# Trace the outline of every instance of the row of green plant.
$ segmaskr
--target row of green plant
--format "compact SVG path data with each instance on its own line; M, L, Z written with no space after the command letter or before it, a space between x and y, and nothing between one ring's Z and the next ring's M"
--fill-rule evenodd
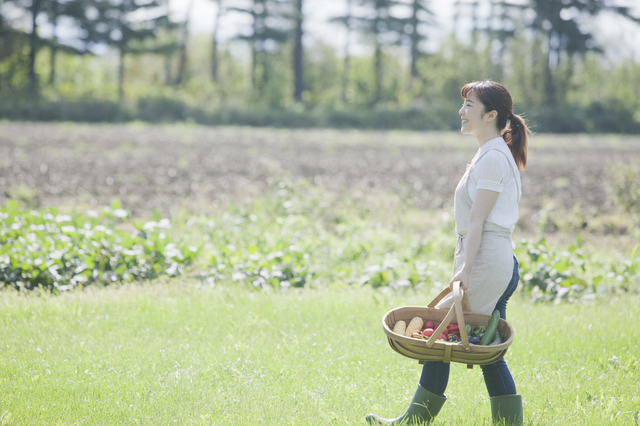
M336 109L287 107L265 108L213 107L209 105L197 105L178 99L166 96L139 97L124 103L109 100L89 99L43 100L36 105L26 104L0 103L0 119L42 121L116 122L142 121L151 123L184 121L207 125L234 125L258 127L307 128L401 129L422 131L431 130L456 130L459 126L458 105L454 103L399 107L379 107L375 109ZM596 102L587 106L573 105L531 111L525 115L536 132L569 133L618 133L635 134L640 133L640 122L634 117L634 111L612 102L608 103Z
M221 281L267 290L280 290L285 288L342 284L400 288L428 286L445 286L450 278L455 239L452 220L444 219L437 225L422 231L404 225L394 217L404 206L395 206L388 211L360 197L337 197L305 182L278 181L272 184L267 194L245 203L225 206L217 213L191 215L184 213L169 220L155 212L148 221L132 220L118 202L97 212L63 214L53 208L37 211L22 208L18 202L10 201L0 209L0 284L24 291L39 288L61 291L93 284L107 285L116 282L145 280L162 275L196 274L199 278L213 285ZM604 259L585 256L581 239L566 249L554 247L543 240L522 240L514 253L519 258L523 288L537 300L579 300L602 291L639 291L640 259L637 245L630 255Z
M130 225L128 214L117 202L110 207L105 207L101 212L89 211L85 213L63 214L53 207L43 211L23 210L18 202L12 200L5 204L0 211L1 224L0 231L0 281L6 286L27 290L43 287L61 291L94 283L108 284L112 282L150 279L165 274L172 276L180 274L180 266L191 263L198 250L192 247L177 247L169 238L166 231L171 227L168 220L151 221L135 227L131 232L115 224Z
M116 101L93 99L42 101L36 105L28 104L15 105L11 103L0 103L0 118L12 120L96 122L118 122L141 121L154 123L187 121L205 125L234 125L258 127L302 128L342 128L375 129L448 130L456 129L460 125L456 107L382 108L368 110L346 109L307 109L295 107L267 108L216 107L206 104L195 104L168 96L152 96L121 103Z

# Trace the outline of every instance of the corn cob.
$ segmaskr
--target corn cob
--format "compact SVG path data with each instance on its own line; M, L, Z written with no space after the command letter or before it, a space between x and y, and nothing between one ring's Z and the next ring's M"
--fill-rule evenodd
M396 323L394 327L393 332L400 335L404 335L406 328L406 323L403 321L401 320L397 322Z
M409 324L406 329L404 336L408 337L412 336L414 332L419 331L420 331L423 324L423 320L419 317L414 317Z

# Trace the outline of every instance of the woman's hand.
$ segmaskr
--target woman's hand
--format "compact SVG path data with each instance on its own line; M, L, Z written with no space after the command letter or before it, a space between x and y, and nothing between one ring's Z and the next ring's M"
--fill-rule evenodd
M463 266L454 276L450 282L449 285L449 289L453 291L453 283L456 281L460 281L460 285L461 289L466 290L467 290L468 286L470 271L467 271L465 267Z

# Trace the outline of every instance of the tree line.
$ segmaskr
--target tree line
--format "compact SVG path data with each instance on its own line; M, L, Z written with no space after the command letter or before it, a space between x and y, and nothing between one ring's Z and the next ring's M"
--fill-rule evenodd
M327 24L342 28L346 36L342 51L328 54L327 59L340 74L339 83L332 80L332 96L345 105L369 108L396 103L409 102L397 87L399 70L408 74L404 78L413 94L431 95L435 75L449 72L452 66L463 65L465 61L451 56L467 56L486 63L483 73L500 80L508 72L539 105L560 106L567 104L573 75L594 64L585 60L588 53L597 56L604 48L596 44L593 27L585 26L584 22L606 12L615 14L639 25L640 21L628 7L613 5L603 0L456 0L455 5L454 28L465 27L472 42L465 44L452 37L440 46L438 52L425 52L425 43L439 24L434 13L432 0L344 0L345 14L331 18ZM95 55L101 47L106 46L118 52L117 91L119 100L125 99L126 58L155 56L164 62L164 86L180 87L186 80L190 51L189 18L178 22L170 16L168 0L4 0L0 8L0 94L20 93L29 99L38 99L44 87L56 85L56 55L79 56ZM245 67L227 51L229 43L244 43L250 53L246 72L251 99L270 99L269 90L275 85L290 85L288 89L278 88L294 103L310 105L309 93L323 76L313 76L317 71L308 69L315 64L304 42L306 24L305 5L312 0L209 0L216 5L216 14L212 19L208 77L211 83L223 86L229 83L220 74L223 67ZM233 14L245 16L249 24L230 41L220 43L219 29ZM40 52L49 52L48 78L43 79L36 70L36 59ZM356 57L351 52L355 39L372 47L371 58ZM410 60L406 71L396 64L405 56ZM357 76L365 65L372 71L366 78ZM363 93L356 102L349 93L354 91ZM67 35L63 41L59 34L63 26ZM446 84L439 80L442 91ZM50 29L43 35L42 27Z

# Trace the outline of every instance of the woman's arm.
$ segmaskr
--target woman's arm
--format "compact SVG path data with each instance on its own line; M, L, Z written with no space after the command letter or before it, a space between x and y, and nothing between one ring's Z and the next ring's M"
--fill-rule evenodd
M465 255L464 262L460 270L456 272L448 287L453 289L453 282L460 281L462 289L467 289L469 276L476 256L480 246L483 227L485 221L495 204L499 196L499 192L483 189L478 189L470 213L470 221L468 231L465 240Z

